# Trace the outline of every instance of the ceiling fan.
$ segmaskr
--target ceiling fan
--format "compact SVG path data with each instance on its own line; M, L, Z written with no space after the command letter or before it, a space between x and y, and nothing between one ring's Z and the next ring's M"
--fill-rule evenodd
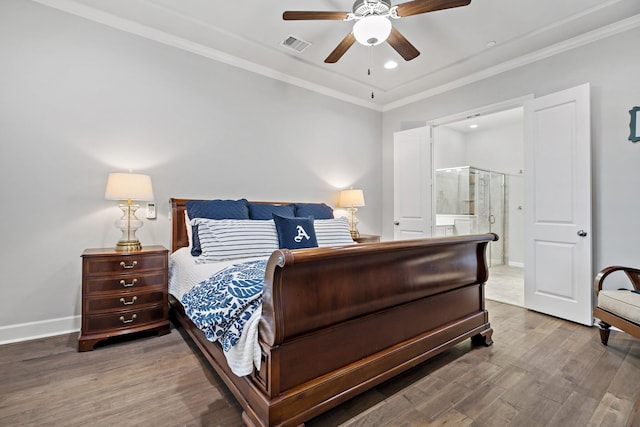
M469 5L472 0L414 0L392 6L390 0L356 0L351 12L325 11L284 11L283 20L330 20L355 21L353 31L348 34L329 55L324 62L329 63L336 63L356 41L367 46L374 46L386 41L408 62L421 54L398 30L393 27L389 18L397 19L409 16L445 9Z

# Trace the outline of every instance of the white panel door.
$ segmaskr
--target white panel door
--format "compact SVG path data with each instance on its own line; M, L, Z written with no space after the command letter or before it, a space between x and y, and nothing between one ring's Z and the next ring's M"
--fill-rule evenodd
M577 87L525 102L524 116L525 124L525 288L524 303L527 308L586 325L592 325L592 287L591 190L590 93L589 84Z
M394 240L404 240L431 237L432 233L432 169L430 127L423 127L394 133Z

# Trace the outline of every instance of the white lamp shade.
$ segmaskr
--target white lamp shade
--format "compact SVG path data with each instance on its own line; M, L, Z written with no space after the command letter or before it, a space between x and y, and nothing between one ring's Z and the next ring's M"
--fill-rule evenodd
M146 175L129 173L109 173L105 194L105 199L110 200L127 200L150 201L154 200L152 185L150 176Z
M339 207L360 207L365 206L365 202L363 192L363 190L357 189L350 189L348 190L344 190L340 192L339 203Z
M353 33L357 41L361 44L367 46L374 46L383 43L389 37L392 27L392 25L388 18L384 17L384 16L370 15L359 20L354 24Z

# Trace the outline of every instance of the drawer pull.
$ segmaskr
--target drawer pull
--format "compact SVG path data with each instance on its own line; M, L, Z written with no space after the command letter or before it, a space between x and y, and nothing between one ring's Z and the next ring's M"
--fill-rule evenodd
M121 279L119 283L124 287L133 287L137 283L137 279L134 279L130 282L132 283L126 283L126 281Z
M127 320L123 317L125 316L120 316L119 320L124 324L133 323L137 316L136 314L133 314L131 318L132 319Z
M120 298L120 302L124 305L133 305L137 300L137 296L133 296L131 300L132 301L127 302L124 298Z
M138 262L134 260L133 262L132 260L132 264L128 265L123 261L120 262L120 266L124 268L125 269L130 269L134 268L137 264Z

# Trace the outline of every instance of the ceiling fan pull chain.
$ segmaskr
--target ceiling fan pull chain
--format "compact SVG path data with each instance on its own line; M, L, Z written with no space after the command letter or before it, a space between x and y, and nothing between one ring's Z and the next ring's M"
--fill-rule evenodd
M371 68L373 65L373 46L369 46L369 67L367 70L367 75L370 76L371 74ZM371 91L371 99L375 99L375 95L373 93L373 91Z
M373 51L373 47L371 46L369 46L369 66L367 72L368 75L371 76L372 60ZM371 99L374 99L374 93L372 90L371 95Z

